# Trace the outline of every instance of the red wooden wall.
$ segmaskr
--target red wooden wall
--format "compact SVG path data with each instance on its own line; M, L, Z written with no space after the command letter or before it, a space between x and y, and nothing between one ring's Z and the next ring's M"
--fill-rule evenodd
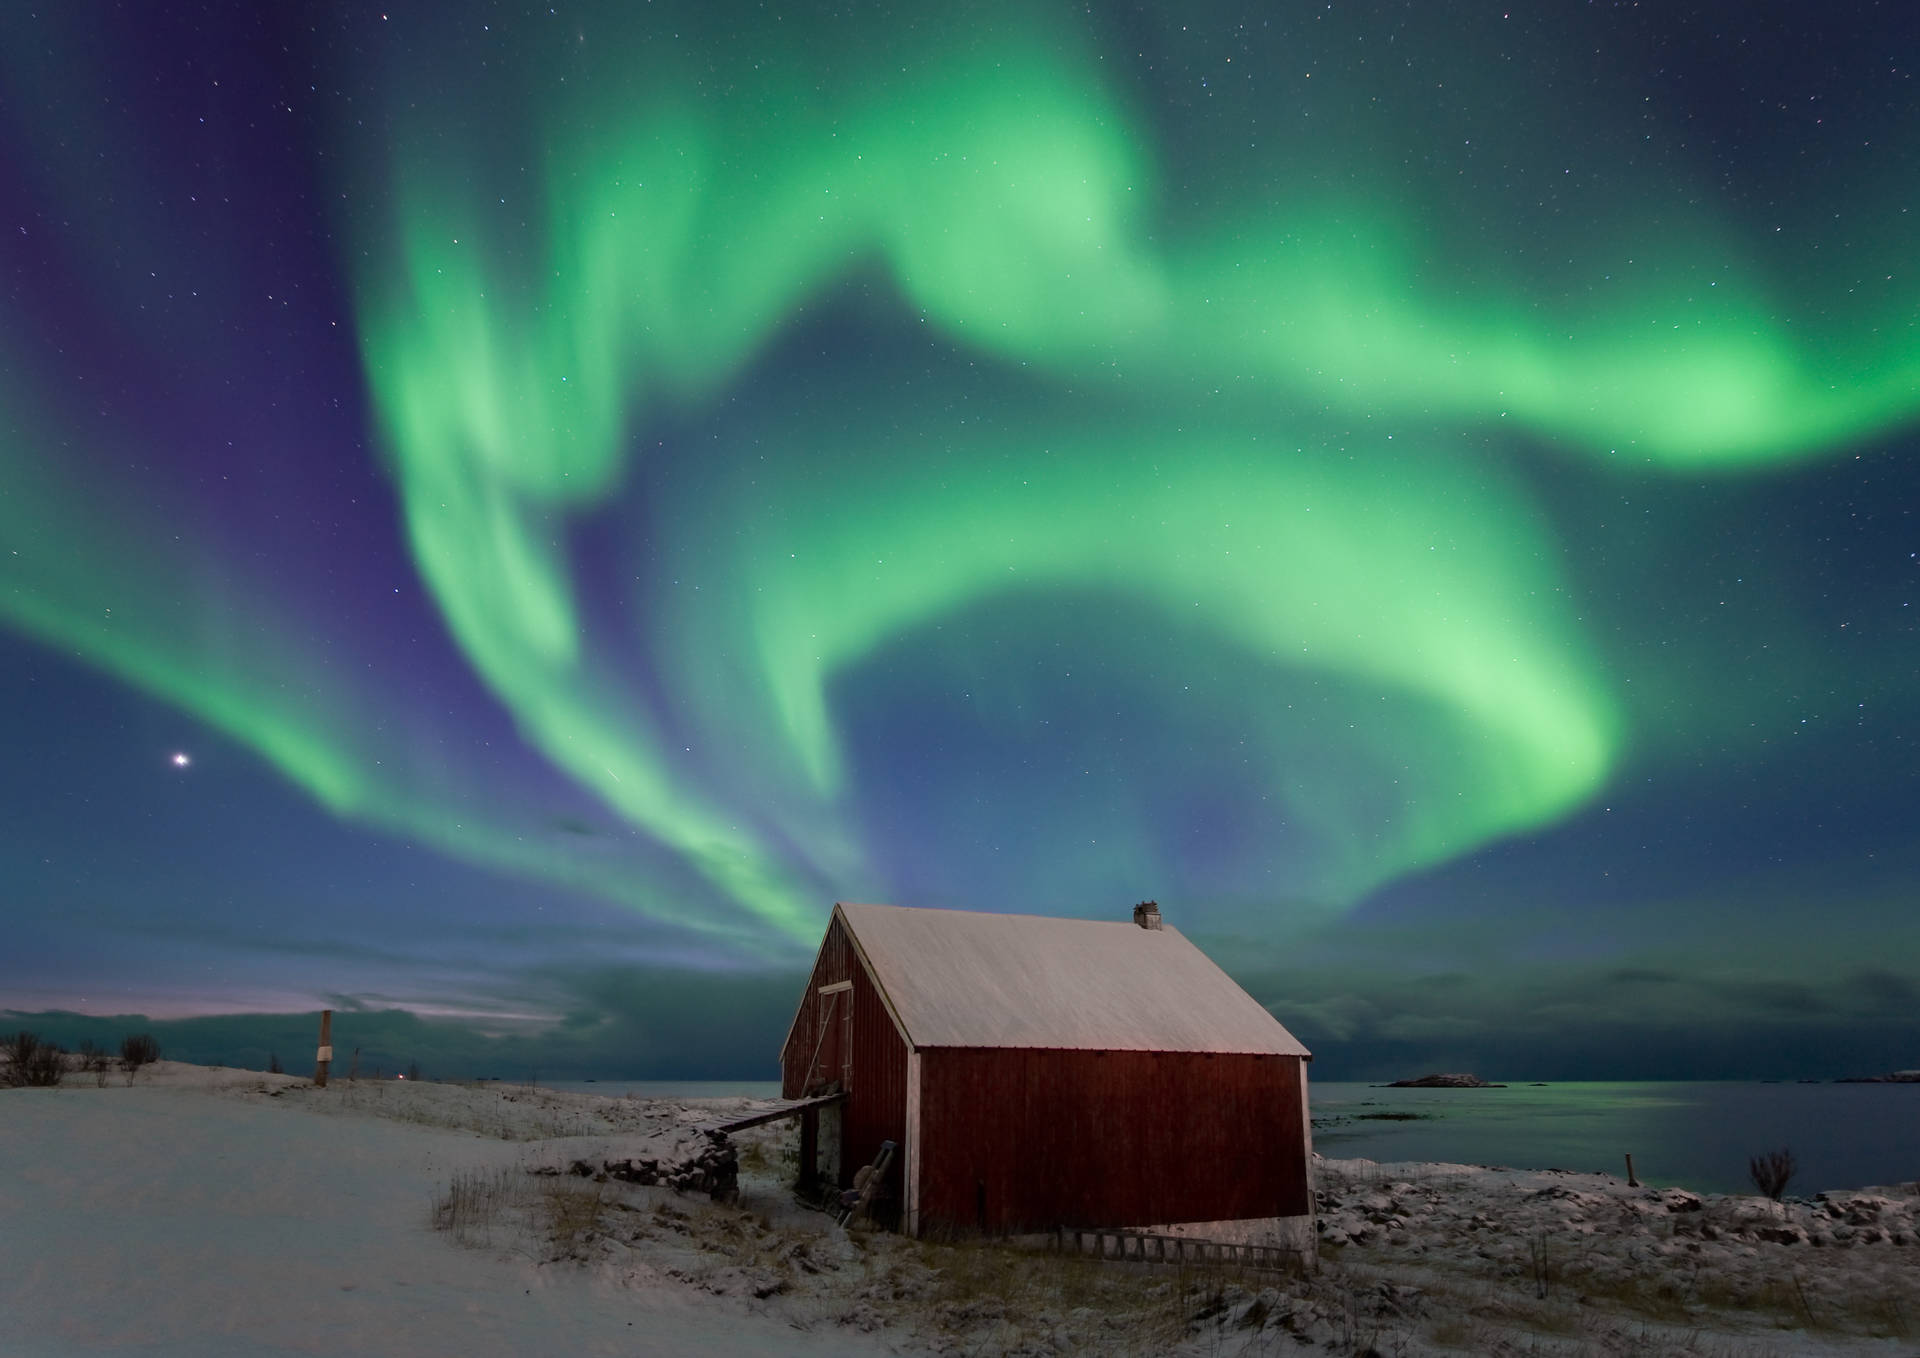
M1309 1210L1298 1057L1227 1054L936 1048L921 1053L921 1230L1039 1231L1055 1226L1112 1227L1297 1215Z
M882 1140L895 1140L897 1150L878 1216L887 1217L901 1204L906 1142L907 1047L837 916L831 923L782 1058L782 1096L793 1099L814 1091L802 1087L815 1052L825 1008L819 987L852 980L852 1057L848 1099L843 1106L842 1187L850 1186L854 1170L876 1158ZM826 1063L827 1070L815 1072L815 1085L835 1083L845 1068L837 1061ZM831 1053L843 1034L831 1031L820 1050ZM837 1026L849 997L841 994L831 1020Z

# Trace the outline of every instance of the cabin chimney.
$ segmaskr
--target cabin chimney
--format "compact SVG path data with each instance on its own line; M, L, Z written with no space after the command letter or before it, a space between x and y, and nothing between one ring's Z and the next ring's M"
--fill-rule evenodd
M1133 909L1133 921L1139 927L1146 930L1159 931L1162 927L1162 919L1158 905L1153 900L1137 904Z

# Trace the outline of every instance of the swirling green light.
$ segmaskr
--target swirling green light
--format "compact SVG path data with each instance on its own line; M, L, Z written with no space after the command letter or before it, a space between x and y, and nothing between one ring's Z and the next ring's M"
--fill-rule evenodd
M0 389L0 540L0 623L179 708L251 750L331 813L425 845L452 857L525 878L552 882L660 916L735 953L764 954L771 940L730 914L683 910L686 885L635 873L628 855L589 856L557 840L538 812L489 802L452 769L410 753L428 741L382 735L391 726L425 732L429 719L396 707L394 693L364 694L342 675L329 639L315 634L310 621L290 619L259 579L241 579L179 530L195 521L188 505L166 511L150 488L136 500L111 491L107 478L76 475L92 458L46 430L62 422L36 414L36 402L16 391Z
M366 367L383 415L414 554L460 645L536 746L764 920L803 935L816 913L785 859L795 852L833 879L859 870L827 684L896 632L1017 580L1022 588L1116 586L1165 607L1192 606L1239 645L1423 696L1482 733L1486 748L1456 766L1465 809L1412 815L1363 883L1567 812L1602 784L1620 737L1604 685L1586 666L1576 628L1548 605L1552 558L1517 503L1494 503L1431 451L1417 473L1359 481L1233 443L1222 430L1169 434L1157 449L1123 438L1122 468L1082 438L1017 489L964 467L937 488L900 471L877 446L861 479L812 507L804 532L763 535L724 568L730 591L665 636L661 667L680 678L663 714L632 698L591 645L565 554L568 517L609 504L642 435L658 417L708 401L837 279L879 260L910 307L972 349L1103 390L1187 400L1226 373L1251 382L1283 429L1298 406L1523 425L1589 451L1675 467L1740 466L1799 457L1911 414L1920 359L1900 337L1861 340L1841 383L1736 270L1700 287L1550 309L1522 295L1449 302L1383 202L1280 203L1212 238L1156 239L1146 140L1079 45L1008 15L952 54L933 38L868 39L845 58L872 77L823 88L781 70L735 71L724 99L663 68L600 83L548 110L544 213L533 224L451 184L444 136L400 152L396 249L373 248L360 287ZM778 848L669 757L660 728L699 711L709 742L749 732L780 794L755 814L790 831ZM1110 535L1114 520L1165 525L1122 551ZM1213 524L1239 505L1237 558ZM885 572L857 566L877 539L892 544ZM1509 541L1508 551L1460 549L1477 535ZM763 555L766 540L787 546L798 570ZM735 637L713 656L697 640L706 633ZM1457 554L1418 555L1437 532ZM1303 499L1323 507L1311 526L1294 513ZM1028 460L1033 447L978 450Z
M1319 885L1337 900L1469 844L1550 821L1580 803L1605 776L1620 735L1611 703L1564 608L1546 533L1514 497L1462 481L1439 457L1349 450L1337 459L1299 449L1275 458L1247 430L1200 435L1124 426L1042 429L987 444L955 439L942 453L889 461L880 447L830 452L817 432L786 426L787 468L755 476L755 492L688 514L666 545L679 570L745 607L717 618L682 590L663 603L677 689L701 715L706 741L752 749L754 782L781 806L815 806L793 826L800 844L849 790L828 692L834 679L901 634L991 597L1118 591L1228 640L1275 673L1322 673L1354 687L1400 693L1449 715L1469 737L1435 731L1430 744L1381 751L1366 773L1326 769L1320 795L1291 789L1297 770L1270 769L1274 798L1305 818L1398 764L1410 785L1445 767L1449 796L1412 797L1383 824L1327 824L1325 838L1351 852ZM1289 716L1248 693L1245 720L1284 729ZM1378 731L1358 729L1346 737L1356 750L1377 742Z

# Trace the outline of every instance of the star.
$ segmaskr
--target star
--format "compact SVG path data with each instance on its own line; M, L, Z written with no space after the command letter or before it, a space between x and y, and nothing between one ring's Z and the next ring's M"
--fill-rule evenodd
M184 768L189 767L192 761L189 755L184 752L176 752L170 756L170 761L176 768Z

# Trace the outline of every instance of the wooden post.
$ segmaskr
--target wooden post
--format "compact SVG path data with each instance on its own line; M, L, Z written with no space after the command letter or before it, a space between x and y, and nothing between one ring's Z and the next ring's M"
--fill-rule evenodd
M1635 1176L1632 1156L1629 1152L1625 1157L1627 1170L1628 1186L1633 1189L1640 1186Z
M799 1187L804 1191L811 1191L817 1177L817 1168L819 1132L819 1109L810 1106L802 1112L800 1120Z
M324 1088L327 1084L329 1068L332 1057L331 1036L331 1009L322 1010L314 1082L316 1087Z

